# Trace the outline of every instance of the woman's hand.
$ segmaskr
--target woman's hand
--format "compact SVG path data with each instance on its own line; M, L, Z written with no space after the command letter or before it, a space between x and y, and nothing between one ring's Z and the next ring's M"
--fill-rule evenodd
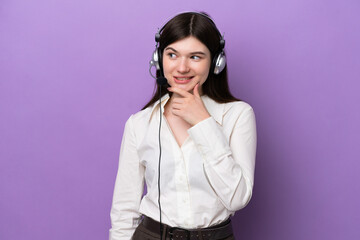
M180 117L193 126L202 121L210 117L210 115L207 110L202 100L198 91L199 83L194 87L193 94L176 87L169 87L168 90L183 97L181 98L175 98L171 100L171 107L170 111L175 115Z

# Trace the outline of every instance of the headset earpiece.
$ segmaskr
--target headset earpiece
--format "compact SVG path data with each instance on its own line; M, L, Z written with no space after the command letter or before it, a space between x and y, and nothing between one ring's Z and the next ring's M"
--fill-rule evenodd
M153 53L152 57L152 61L151 59L150 63L153 67L154 65L156 69L156 70L160 70L159 59L159 57L158 48L156 48Z
M222 72L226 65L226 58L223 51L221 52L216 56L215 56L213 64L213 73L216 75L220 74Z
M154 65L157 71L161 71L162 67L161 63L162 59L161 60L161 55L160 51L158 47L160 39L160 31L163 29L160 29L155 35L156 46L154 51L152 55L152 60L150 62L150 67Z
M225 46L225 41L223 38L223 36L221 36L220 43L220 48L219 53L215 55L213 61L212 65L213 73L216 75L220 74L222 72L226 65L226 57L223 50Z

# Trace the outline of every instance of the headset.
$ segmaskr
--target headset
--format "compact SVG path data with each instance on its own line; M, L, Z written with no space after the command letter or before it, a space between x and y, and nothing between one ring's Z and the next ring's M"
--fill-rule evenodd
M177 15L179 15L185 13L194 14L207 18L209 21L214 27L218 33L219 34L220 42L220 46L219 51L215 54L214 55L212 62L211 68L210 68L212 72L216 75L220 74L222 72L226 65L226 57L224 52L225 42L223 35L221 35L220 31L219 31L214 22L209 16L204 13L200 12L184 12ZM163 75L162 58L162 53L159 47L159 43L161 35L162 32L167 24L167 23L161 27L155 35L155 43L156 41L155 49L152 55L152 59L150 61L150 70L149 70L152 77L155 78L150 71L153 66L155 67L157 71L159 71L162 78L161 79L157 79L158 84L161 85L165 85L166 83Z
M154 78L159 86L160 117L159 126L158 136L159 148L158 175L158 201L159 211L160 233L160 239L164 238L163 237L162 220L161 214L160 191L160 177L161 155L162 151L161 150L161 137L160 137L162 121L161 96L161 90L162 86L167 84L167 80L163 74L162 57L162 53L159 47L159 43L161 34L167 23L161 27L155 35L155 43L156 41L155 49L152 55L152 59L150 60L149 67L149 71L150 75ZM220 74L224 69L226 65L226 57L224 52L225 42L224 38L216 26L214 22L209 16L204 13L200 12L185 12L177 14L177 16L184 13L194 14L199 16L206 17L216 30L218 32L220 41L220 47L218 51L214 55L210 69L210 72L212 72L216 75ZM151 67L155 67L157 71L161 74L156 78L151 72Z

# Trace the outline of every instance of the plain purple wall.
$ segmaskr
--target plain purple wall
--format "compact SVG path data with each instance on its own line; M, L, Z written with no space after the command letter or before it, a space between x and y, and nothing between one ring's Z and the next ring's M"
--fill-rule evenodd
M152 94L154 82L148 73L148 62L154 47L154 35L158 28L177 12L204 10L211 15L225 36L231 89L236 96L250 103L255 108L258 130L258 146L254 193L250 204L232 219L238 239L268 240L335 239L360 239L360 191L358 175L360 168L359 140L360 38L360 1L291 0L227 1L188 1L40 0L25 1L13 0L0 0L0 240L29 239L85 239L90 240L107 239L110 226L109 214L123 128L129 115L139 110Z

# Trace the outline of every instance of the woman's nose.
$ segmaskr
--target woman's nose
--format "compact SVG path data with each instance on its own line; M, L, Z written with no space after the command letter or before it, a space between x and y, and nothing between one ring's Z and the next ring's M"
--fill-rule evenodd
M181 59L179 62L178 68L178 72L183 73L184 73L188 72L190 68L189 67L189 63L188 65L187 59Z

